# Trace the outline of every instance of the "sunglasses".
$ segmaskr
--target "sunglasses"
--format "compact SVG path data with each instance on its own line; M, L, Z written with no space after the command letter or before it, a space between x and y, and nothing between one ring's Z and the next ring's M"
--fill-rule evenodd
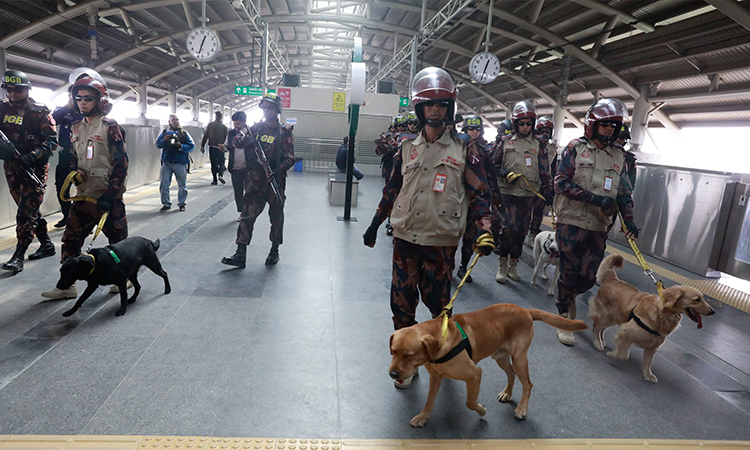
M518 121L517 124L520 127L524 127L531 126L533 125L533 121Z
M618 122L604 121L600 121L599 124L600 126L607 127L616 128L620 125Z
M6 86L5 89L7 93L19 93L19 94L24 92L25 87L10 87Z
M95 101L95 97L87 95L85 96L75 96L75 101L78 102L84 101L85 102L91 102Z
M478 127L470 126L463 128L467 131L476 131L481 129Z
M436 105L437 104L438 106L447 108L450 104L450 102L444 101L428 101L423 103L422 104L426 107L432 107Z

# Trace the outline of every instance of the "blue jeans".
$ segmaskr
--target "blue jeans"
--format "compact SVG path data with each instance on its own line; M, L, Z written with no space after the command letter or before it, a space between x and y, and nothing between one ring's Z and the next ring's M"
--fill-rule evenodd
M178 184L178 206L185 206L188 193L186 186L187 164L164 162L163 161L161 171L160 185L161 201L162 205L171 207L169 188L172 178L172 174L174 174Z
M353 168L353 175L357 180L361 180L364 176L364 175L355 165ZM339 169L340 172L345 173L346 173L346 170L343 170Z

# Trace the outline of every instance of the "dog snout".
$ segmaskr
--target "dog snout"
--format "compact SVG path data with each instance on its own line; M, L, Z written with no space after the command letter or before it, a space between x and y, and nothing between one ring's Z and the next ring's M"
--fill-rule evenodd
M395 370L391 370L389 373L389 375L392 379L396 380L399 379L399 372Z
M708 316L713 315L715 314L715 310L709 305L709 312L704 315Z

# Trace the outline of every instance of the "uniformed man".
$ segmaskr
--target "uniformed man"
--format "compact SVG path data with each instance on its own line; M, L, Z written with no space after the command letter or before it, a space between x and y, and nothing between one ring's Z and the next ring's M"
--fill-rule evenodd
M375 151L377 155L381 156L381 163L382 175L385 180L386 186L390 179L393 168L393 158L398 150L398 136L406 130L406 119L402 116L397 116L393 122L393 126L389 128L389 132L381 135L380 138L375 141L376 147ZM386 232L389 237L393 234L393 229L390 223L390 218L388 218L386 224Z
M462 132L469 136L470 144L477 151L484 169L491 194L494 196L497 188L493 175L494 169L491 164L489 151L491 147L483 137L484 127L481 117L474 115L469 115L464 118L462 126ZM466 275L468 264L471 258L478 230L474 221L468 220L461 247L461 261L456 275L460 280ZM469 275L465 282L473 282L471 275Z
M537 115L534 105L528 101L521 101L514 106L511 118L515 132L509 137L504 137L496 146L492 156L495 167L500 194L500 213L502 220L502 227L498 244L500 250L499 265L495 279L499 283L505 283L508 278L517 282L521 280L517 272L517 265L522 252L522 246L528 230L532 207L538 191L544 197L547 204L551 204L553 192L546 146L532 135Z
M416 324L415 314L420 297L435 318L449 301L455 251L470 217L476 220L480 236L476 237L479 251L487 255L494 247L490 231L490 199L484 172L476 149L447 129L454 119L457 90L451 76L442 69L431 67L422 70L414 78L411 95L418 119L423 128L414 140L404 140L394 159L394 173L383 191L383 196L370 225L364 234L364 244L371 247L375 245L378 227L391 214L393 229L393 271L390 300L395 330ZM394 381L397 388L408 388L412 383L413 374L407 378Z
M222 258L221 263L244 268L246 263L246 249L251 240L255 222L268 202L269 208L271 249L265 262L266 265L276 265L279 260L279 247L283 241L283 232L286 172L295 164L294 149L293 127L280 123L278 117L282 110L281 98L276 93L266 93L261 100L258 107L263 111L264 120L256 123L251 128L243 127L233 137L235 147L243 148L247 171L242 211L236 239L237 249L234 255L228 258ZM265 154L272 173L267 175L256 154L255 146L261 146ZM277 198L271 186L272 177L278 183L281 199Z
M537 120L535 132L535 137L546 146L550 170L551 178L554 179L557 171L558 161L557 159L558 153L556 145L550 141L554 127L554 123L551 117L547 116L542 116ZM532 211L528 237L526 243L528 247L533 248L535 239L537 235L541 230L541 224L544 213L545 201L536 197Z
M554 210L557 216L556 238L559 249L560 259L557 301L556 305L560 316L572 319L576 317L575 297L593 287L596 281L596 274L605 252L608 228L618 209L624 220L626 238L636 238L639 231L633 219L632 189L629 178L624 172L625 156L621 149L613 145L628 114L627 108L619 99L606 98L599 101L588 110L584 122L585 136L571 141L563 151L555 181L555 193ZM558 338L564 345L575 345L573 332L558 330Z
M217 185L217 179L222 184L226 183L223 177L225 169L225 154L219 145L224 144L228 133L228 128L222 122L223 114L219 111L215 111L215 121L209 123L202 138L201 145L201 152L205 154L205 145L208 144L209 148L209 154L213 179L210 185Z
M0 128L15 149L7 149L8 156L15 154L15 159L5 159L4 170L10 193L18 207L16 218L16 231L17 245L14 253L9 261L2 265L2 269L17 273L22 271L25 254L35 235L41 244L39 248L29 256L30 261L54 255L55 248L48 235L46 222L39 210L44 194L48 171L48 161L57 145L54 123L49 110L45 105L35 102L29 95L31 84L27 75L23 72L16 70L8 70L4 74L1 86L5 91L7 98L0 101L0 116L2 120ZM32 179L32 173L43 184L41 185Z
M123 196L126 189L126 182L128 167L128 158L125 145L125 131L114 120L106 117L112 107L106 86L94 78L81 78L75 82L70 92L75 111L83 116L82 120L74 123L71 127L71 139L73 155L70 165L70 170L78 173L80 177L76 188L76 197L86 198L73 202L66 227L62 239L62 261L79 256L85 239L97 225L103 214L109 212L102 230L111 245L128 237L128 226ZM43 297L56 299L77 297L77 285L73 284L70 288L62 290L57 288L42 293ZM118 292L116 288L109 292Z
M405 120L406 128L404 133L408 135L412 135L416 138L416 134L419 132L419 122L415 112L409 112L406 116Z
M637 157L631 150L624 147L629 144L631 137L628 125L623 124L618 135L618 137L614 142L614 146L615 146L623 150L625 155L625 171L627 174L632 187L634 190L636 184L637 164L636 165Z

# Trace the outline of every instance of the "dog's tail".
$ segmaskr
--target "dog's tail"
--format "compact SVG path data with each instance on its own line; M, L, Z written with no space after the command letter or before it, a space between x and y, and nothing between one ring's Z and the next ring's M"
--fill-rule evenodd
M614 269L618 269L623 267L624 259L621 255L610 255L603 260L598 269L596 277L596 284L600 286L608 281L618 279L617 275Z
M158 251L158 250L160 247L160 239L157 238L155 241L152 241L152 244L154 252Z
M587 325L581 320L570 320L554 314L539 310L529 309L531 316L534 321L541 321L553 327L566 331L581 331L587 329Z

